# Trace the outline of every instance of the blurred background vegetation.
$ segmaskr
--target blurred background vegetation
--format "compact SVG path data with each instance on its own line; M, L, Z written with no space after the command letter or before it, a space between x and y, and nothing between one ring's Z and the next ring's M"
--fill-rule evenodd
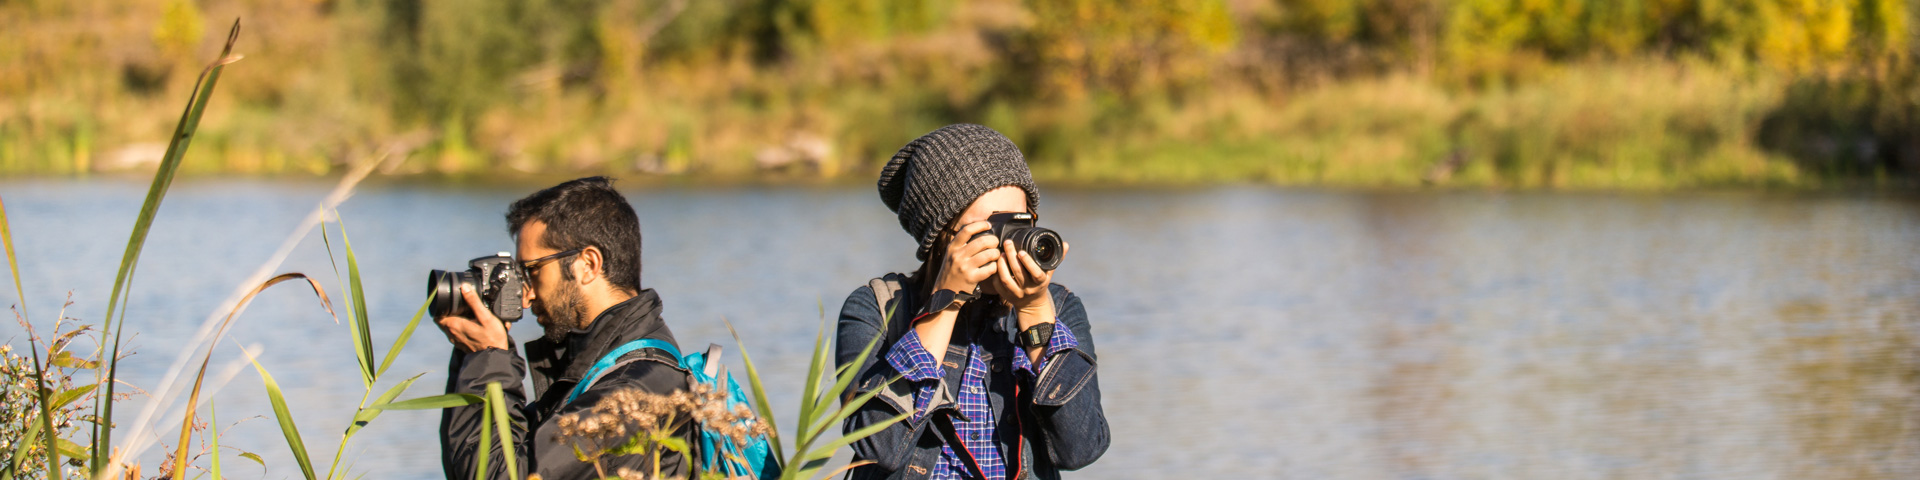
M874 167L912 137L951 122L982 122L1013 137L1043 180L1063 182L1160 184L1234 182L1352 186L1460 185L1482 187L1665 188L1735 186L1903 186L1920 175L1920 76L1914 68L1914 6L1901 0L942 0L0 0L0 119L0 174L71 175L152 168L178 115L177 102L233 17L245 19L247 70L223 79L184 171L203 174L324 175L384 147L410 153L385 167L388 174L462 178L496 175L611 173L626 176L730 180L817 179L870 180Z

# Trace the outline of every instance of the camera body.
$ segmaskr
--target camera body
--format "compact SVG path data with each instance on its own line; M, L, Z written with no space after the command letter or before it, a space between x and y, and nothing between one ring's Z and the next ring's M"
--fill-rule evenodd
M1046 271L1053 271L1064 258L1064 242L1058 233L1049 229L1036 226L1037 217L1028 212L1001 212L990 215L986 220L991 226L988 231L975 236L991 234L1003 242L1012 241L1016 250L1028 253L1039 267ZM1003 252L1004 255L1011 255L1015 252Z
M505 251L495 255L472 259L466 271L451 272L437 269L430 271L428 279L428 292L432 299L427 310L435 318L450 316L470 317L474 314L460 292L460 285L471 286L493 315L503 321L512 322L522 318L523 280L512 256Z

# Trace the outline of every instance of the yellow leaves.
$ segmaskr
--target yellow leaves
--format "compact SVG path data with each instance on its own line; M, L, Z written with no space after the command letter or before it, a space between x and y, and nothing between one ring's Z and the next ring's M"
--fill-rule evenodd
M1850 41L1854 38L1852 20L1856 1L1844 0L1768 0L1759 3L1759 26L1762 33L1754 50L1754 55L1767 64L1789 71L1803 71L1816 67L1825 61L1840 59L1846 54Z
M202 14L192 0L169 0L161 17L152 34L153 40L165 54L179 57L189 57L204 37L205 26Z

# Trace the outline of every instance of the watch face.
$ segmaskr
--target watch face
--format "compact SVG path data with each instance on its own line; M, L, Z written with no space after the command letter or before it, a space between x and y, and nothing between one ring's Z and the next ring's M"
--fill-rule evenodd
M1052 336L1055 324L1049 323L1042 323L1030 327L1019 334L1019 340L1023 347L1032 348L1046 345Z

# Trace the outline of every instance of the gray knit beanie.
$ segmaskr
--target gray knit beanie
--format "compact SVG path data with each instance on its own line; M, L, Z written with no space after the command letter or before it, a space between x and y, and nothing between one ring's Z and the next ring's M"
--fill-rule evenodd
M883 167L878 182L879 193L886 206L896 213L902 226L920 244L915 256L922 261L927 260L941 231L978 198L990 190L1005 186L1017 186L1026 191L1029 211L1037 212L1038 193L1022 154L1011 140L988 127L972 124L954 124L939 129L915 139L899 150Z

